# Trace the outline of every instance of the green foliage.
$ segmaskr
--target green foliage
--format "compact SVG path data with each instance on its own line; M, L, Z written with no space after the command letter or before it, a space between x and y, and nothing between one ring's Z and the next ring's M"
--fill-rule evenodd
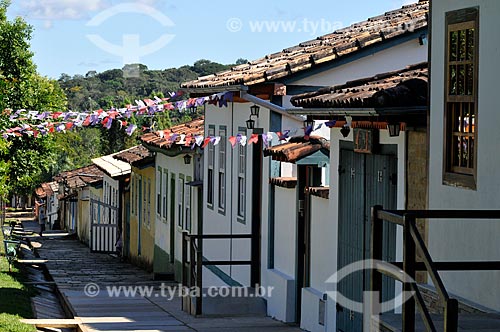
M149 70L147 66L140 64L127 65L122 69L113 69L98 73L91 71L84 76L80 75L70 76L62 73L58 81L68 98L68 107L73 110L108 109L112 107L124 107L130 104L134 104L135 100L156 96L160 98L169 97L168 93L178 91L181 83L231 68L232 65L224 65L207 60L199 60L191 66L185 66L163 70ZM125 77L123 73L138 69L138 77Z
M99 128L86 128L82 129L78 128L74 130L63 133L57 133L54 138L56 147L55 151L56 157L56 162L50 170L50 174L47 175L47 178L65 171L74 169L91 164L92 159L101 156L102 146L101 133Z
M52 111L66 109L66 98L63 91L56 82L37 74L33 59L33 54L30 50L30 43L32 28L21 17L9 22L6 15L10 1L1 1L0 6L0 109L28 109L40 111ZM4 195L8 192L14 192L19 195L30 194L43 178L50 168L53 162L54 142L51 137L46 137L35 139L31 137L17 137L8 142L0 142L0 194ZM5 129L12 126L9 117L9 112L4 111L0 116L0 128Z
M246 63L250 62L248 60L243 58L239 58L238 60L237 58L236 65L248 64Z
M25 287L19 280L22 276L19 270L14 265L12 273L8 273L8 262L4 256L3 235L0 231L0 243L3 243L0 247L0 331L5 332L34 332L37 330L32 326L20 323L19 318L32 318L33 316L30 297L34 295L33 290Z

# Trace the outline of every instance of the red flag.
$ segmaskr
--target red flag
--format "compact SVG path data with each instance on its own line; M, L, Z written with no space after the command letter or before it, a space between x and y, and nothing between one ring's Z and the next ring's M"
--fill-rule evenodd
M90 116L87 116L82 125L86 127L90 125Z
M186 143L185 142L185 146L190 146L192 139L193 138L192 135L188 135L185 139Z
M254 143L258 143L259 137L259 135L257 134L252 134L249 140L248 141L248 145L250 145Z
M233 148L234 148L237 142L237 138L235 136L231 136L229 139L229 141L231 144Z
M209 136L207 139L206 137L202 146L203 150L204 149L207 147L211 140Z

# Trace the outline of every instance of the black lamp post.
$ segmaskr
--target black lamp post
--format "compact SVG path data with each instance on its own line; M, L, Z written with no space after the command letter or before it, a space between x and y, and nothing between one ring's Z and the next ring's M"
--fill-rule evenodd
M392 137L398 137L400 134L400 126L401 126L399 122L390 122L387 124L387 128L389 132L389 136Z
M259 117L260 107L258 105L254 105L250 107L251 115L252 116L256 116L257 118Z
M184 163L187 165L189 165L191 163L191 159L192 159L191 155L187 154L182 158L184 159Z
M350 133L351 130L349 126L345 125L341 128L341 130L340 131L344 138L347 138Z
M305 128L312 127L313 127L315 122L310 118L308 117L304 122L304 126Z
M247 130L248 129L250 130L255 128L255 121L251 119L251 118L250 116L249 120L246 121Z

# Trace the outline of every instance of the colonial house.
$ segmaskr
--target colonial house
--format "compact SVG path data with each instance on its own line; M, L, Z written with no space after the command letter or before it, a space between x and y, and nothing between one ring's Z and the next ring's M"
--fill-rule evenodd
M357 302L363 302L363 291L367 290L369 275L352 274L335 284L327 282L330 276L350 264L370 258L371 220L371 207L379 204L388 209L426 208L425 186L426 182L426 120L428 81L427 63L420 63L403 69L349 82L292 98L292 103L304 109L291 112L304 114L317 119L330 119L331 130L330 137L330 204L328 208L328 222L321 223L319 218L305 224L311 229L309 241L314 244L306 255L305 269L310 268L310 279L304 284L303 293L302 315L308 318L309 331L360 331L363 327L363 313L344 307L326 294L333 290ZM383 258L390 262L402 259L402 229L397 230L396 225L384 226L383 242L384 246ZM396 285L394 281L385 278L383 293L385 299L394 298ZM326 313L325 325L320 324L317 318L320 312ZM327 306L322 311L321 306L325 301Z
M81 242L89 244L91 232L90 221L91 210L90 203L90 197L100 197L102 192L102 186L104 173L96 165L91 165L81 168L61 173L53 179L58 183L59 189L58 202L59 200L58 215L59 227L66 230L71 233L76 233Z
M95 192L90 192L89 200L90 200L90 250L96 252L112 253L116 252L116 245L122 232L122 222L123 218L122 214L123 198L122 194L130 176L131 170L131 166L127 163L114 158L114 154L93 159L92 162L103 172L102 183L102 194L97 196Z
M303 329L319 331L328 323L329 329L335 326L335 305L323 305L323 289L312 289L303 271L310 271L307 264L324 264L307 260L303 255L318 243L311 241L311 248L297 250L305 245L296 237L297 244L284 243L279 239L282 229L276 229L270 214L294 213L289 222L299 232L305 228L297 223L303 219L303 206L298 206L294 211L289 209L290 204L270 206L273 182L268 179L295 177L301 166L262 158L263 147L269 142L267 132L277 133L270 145L279 144L278 136L295 136L311 125L303 123L305 113L299 112L296 117L289 111L295 107L290 101L293 96L375 75L381 72L391 72L412 64L427 61L427 31L428 1L421 1L350 26L225 71L182 84L182 88L195 97L217 93L227 96L227 92L232 93L229 98L221 98L218 105L209 104L205 106L205 136L220 137L220 144L207 146L204 179L203 234L225 234L228 238L203 242L203 257L208 261L251 261L250 266L212 265L205 263L203 270L203 286L243 285L248 286L259 284L280 288L280 300L268 298L268 314L286 322L300 322ZM330 131L319 135L331 141L329 177L317 177L309 185L326 185L326 179L337 181L339 129L331 131L335 142L329 137ZM337 255L337 238L333 238L317 248L325 258ZM294 248L285 267L273 261L277 252L283 252L284 248L276 247L278 243ZM257 144L230 145L227 138L239 135L258 138ZM323 206L336 205L339 194L336 184L329 194L330 200L321 201ZM391 163L400 170L397 185L402 186L404 157L398 161L393 157ZM316 277L324 278L338 266L330 265ZM403 149L404 134L397 138L391 138L390 142L397 141L397 149ZM330 222L321 218L310 222L315 225L323 222L326 228L334 228ZM383 173L382 178L388 182L397 180L392 175ZM343 118L335 124L341 127L352 120ZM382 143L389 140L385 130L380 139ZM401 197L394 204L403 204ZM299 175L298 182L307 180ZM323 120L333 120L328 115ZM316 154L311 160L322 156ZM319 228L314 230L326 234ZM350 167L345 174L350 174Z
M447 210L446 216L452 220L428 219L428 250L434 261L500 261L500 248L498 241L500 226L497 213L489 212L480 216L477 210L500 210L500 202L497 197L500 180L496 168L500 160L498 150L500 114L496 109L498 91L496 86L500 72L498 62L500 51L498 47L500 26L500 2L493 0L441 0L432 2L431 17L432 21L429 132L429 170L428 209L433 210ZM476 271L462 272L440 272L443 284L449 293L496 311L500 311L500 274L498 263L487 266L474 263ZM449 212L458 211L455 215Z
M36 197L44 201L46 205L46 211L47 217L48 229L54 229L54 226L59 227L57 223L58 219L58 207L59 209L58 194L59 187L56 181L46 183L41 183L40 187L36 188L35 193ZM38 216L37 210L34 215Z
M201 211L202 203L202 182L203 154L199 146L195 146L194 138L204 136L204 119L200 118L159 132L153 132L142 135L140 139L145 148L155 155L152 173L154 177L154 189L152 199L156 205L155 209L151 210L151 218L155 221L156 229L152 243L154 247L154 259L153 270L156 278L169 277L181 282L182 272L182 241L184 233L197 234L201 229L202 215ZM132 185L141 179L133 172Z
M121 238L123 247L123 254L132 261L144 265L150 270L154 260L154 238L157 231L156 224L154 217L154 188L155 184L154 163L154 154L141 145L129 149L118 153L113 158L128 163L131 167L131 174L122 188L121 196L123 204L121 209L123 217L123 225Z
M297 305L301 303L302 289L308 285L313 289L322 289L321 285L329 275L324 275L323 271L329 271L328 265L324 264L324 245L329 242L333 224L329 222L329 188L330 142L323 137L313 136L307 139L301 136L291 138L288 142L265 149L264 156L270 156L273 160L281 162L282 167L296 168L294 176L290 177L274 177L269 180L271 185L269 218L271 254L269 258L269 268L274 269L276 274L281 273L282 278L276 278L269 283L274 286L273 295L267 299L268 313L273 316L285 321L294 321Z

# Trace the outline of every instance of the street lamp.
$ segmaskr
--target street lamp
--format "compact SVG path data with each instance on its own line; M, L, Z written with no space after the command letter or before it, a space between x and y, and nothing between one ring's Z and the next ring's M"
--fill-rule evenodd
M400 126L401 126L399 122L390 122L387 124L387 128L389 132L389 136L392 137L398 137L400 134Z
M246 121L247 130L248 129L250 130L255 128L255 122L250 116L249 120Z
M310 118L308 117L304 122L304 127L306 128L313 127L315 122Z
M259 106L254 104L254 105L250 107L251 115L252 116L256 116L258 118L259 116L260 108Z
M340 131L344 138L347 138L351 130L349 126L345 125L341 128L341 130Z

